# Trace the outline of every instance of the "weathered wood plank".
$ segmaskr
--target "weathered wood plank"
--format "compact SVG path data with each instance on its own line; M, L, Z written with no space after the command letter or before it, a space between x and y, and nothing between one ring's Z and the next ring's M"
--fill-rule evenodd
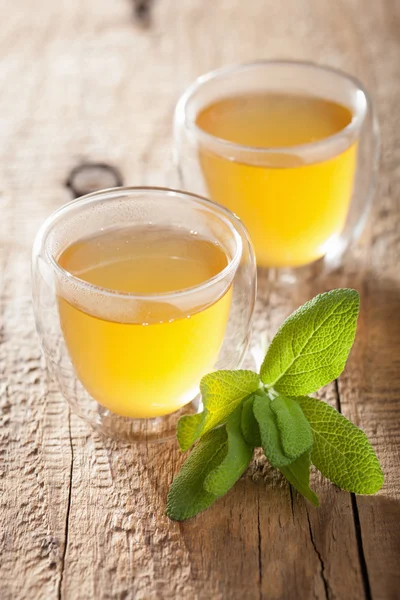
M340 380L340 402L343 413L366 431L380 458L385 475L385 485L377 497L358 497L353 499L355 514L360 524L359 540L361 552L365 559L366 574L371 595L375 599L394 599L399 597L400 573L398 568L400 557L400 535L398 525L400 518L400 285L399 277L400 245L399 225L400 221L400 122L397 108L400 101L400 86L394 80L399 75L400 53L400 4L388 1L373 4L357 24L358 34L368 40L365 50L370 60L373 77L377 84L374 91L382 133L382 154L379 184L371 220L370 238L362 257L365 271L359 281L363 309L351 367ZM377 31L381 34L373 36L372 31Z
M198 0L159 0L148 4L142 28L140 2L72 1L60 4L44 0L32 10L28 0L19 0L19 9L10 11L6 2L0 7L3 25L0 31L1 128L0 161L0 309L1 477L0 546L0 596L5 599L32 598L189 598L398 598L399 521L399 423L398 419L399 295L399 139L393 123L399 102L398 69L398 16L394 2L351 0L333 4L327 0L285 0L271 6L257 0L216 0L209 6ZM97 438L76 418L46 380L30 309L29 247L40 221L72 196L65 185L73 168L85 162L104 163L118 167L126 184L178 185L171 149L171 116L177 97L196 75L220 65L263 57L314 59L344 68L369 82L379 102L384 138L381 184L372 224L361 248L350 258L343 272L331 279L271 293L263 275L256 317L255 347L262 332L270 339L283 317L309 297L326 288L350 283L361 290L363 306L357 344L339 386L340 400L334 384L326 390L326 399L364 428L373 441L386 472L386 486L380 496L356 500L316 477L314 483L323 504L319 511L304 503L259 457L235 489L210 510L185 524L170 523L164 514L167 489L182 459L176 446L127 447Z
M66 500L69 491L70 445L67 426L68 409L57 393L53 394L47 385L43 363L34 333L30 304L29 278L25 277L29 262L29 253L15 250L3 274L2 289L4 310L2 314L2 342L0 346L1 425L0 433L1 477L1 501L0 521L1 543L0 563L1 567L1 597L7 600L12 598L41 597L56 598L61 572L61 559L64 549Z

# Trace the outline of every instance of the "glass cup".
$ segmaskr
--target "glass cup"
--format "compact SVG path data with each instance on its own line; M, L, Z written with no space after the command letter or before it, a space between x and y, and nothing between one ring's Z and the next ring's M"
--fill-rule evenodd
M162 188L116 188L87 195L65 205L49 217L38 232L33 249L33 301L37 327L49 371L73 410L100 433L130 441L161 441L174 436L177 420L181 415L195 413L200 409L199 383L202 376L216 369L232 369L240 367L248 345L256 291L256 270L254 253L246 229L238 218L225 208L195 195ZM196 285L180 286L176 282L189 280L196 271Z
M370 97L358 80L337 70L310 63L287 61L261 61L217 70L198 78L180 98L175 111L174 125L176 158L178 163L182 187L203 195L224 205L240 217L248 228L255 247L258 265L269 269L290 281L305 273L301 268L314 262L313 274L337 267L347 249L360 235L364 227L371 202L378 169L379 142L378 127ZM332 126L323 119L335 119L337 130L331 134L322 134L308 143L291 143L305 119L317 119L321 130ZM243 116L240 112L250 96L260 98L262 94L269 96L270 105L256 108ZM299 113L299 121L285 113L285 102L296 102L296 110L304 106L309 114ZM263 143L263 128L267 122L270 129L268 135L277 141L268 146ZM279 118L268 117L271 105ZM236 143L239 138L249 140L248 145Z

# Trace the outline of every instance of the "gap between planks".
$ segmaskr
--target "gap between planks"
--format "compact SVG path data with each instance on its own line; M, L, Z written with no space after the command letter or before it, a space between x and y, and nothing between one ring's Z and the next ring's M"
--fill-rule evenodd
M67 553L68 548L69 532L69 521L71 505L72 495L73 468L74 464L74 451L72 439L71 426L71 410L69 407L68 418L68 426L69 440L71 452L71 460L69 477L69 481L68 498L65 522L64 537L64 543L63 552L61 558L61 565L60 576L57 595L58 600L62 600L63 594L62 589L65 565L65 561Z
M361 526L356 495L350 492L352 510L357 548L361 574L364 590L366 600L372 600L372 596L370 582L366 560L363 545ZM339 379L335 379L336 405L337 410L342 414L339 384Z

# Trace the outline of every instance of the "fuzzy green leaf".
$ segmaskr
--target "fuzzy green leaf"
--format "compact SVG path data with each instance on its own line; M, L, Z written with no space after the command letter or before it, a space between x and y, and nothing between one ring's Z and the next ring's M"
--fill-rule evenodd
M253 455L254 447L248 444L243 437L241 429L242 406L239 406L229 417L226 424L226 429L228 437L228 447L227 454L222 463L209 473L206 478L204 484L205 490L219 498L227 493L247 469Z
M225 458L228 450L226 428L222 427L210 432L199 441L183 465L179 473L174 479L169 491L167 502L167 514L171 519L181 521L189 518L212 505L218 497L204 489L204 483L209 473L221 464Z
M276 417L277 424L280 434L283 449L286 455L293 458L297 458L312 447L313 439L311 428L299 404L292 399L279 396L272 400L270 406Z
M360 494L374 494L383 486L384 477L379 462L371 445L363 431L358 428L332 407L317 399L305 396L296 398L310 424L313 434L314 441L311 456L312 463L320 470L322 474L344 490Z
M255 396L251 395L250 397L246 399L243 403L242 413L241 424L242 433L244 438L248 444L254 447L259 447L262 445L261 441L259 425L254 415L253 408Z
M357 291L350 289L338 289L317 296L290 315L279 329L268 350L260 371L260 376L263 383L286 396L296 396L315 392L339 376L344 367L354 340L359 309L359 296Z
M319 507L319 501L317 496L313 490L312 491L309 484L310 474L310 452L307 451L288 466L279 468L280 470L285 477L294 488L315 506Z
M202 378L200 385L200 389L204 406L204 411L197 415L183 417L178 421L177 434L180 447L184 451L191 447L193 443L203 435L215 427L226 422L230 414L238 407L242 400L259 388L259 376L252 371L239 370L235 371L217 371Z
M254 415L259 425L262 445L265 454L272 466L279 468L287 465L294 461L294 458L286 454L282 445L281 434L277 424L276 416L271 407L271 401L268 395L259 393L255 395L253 408Z

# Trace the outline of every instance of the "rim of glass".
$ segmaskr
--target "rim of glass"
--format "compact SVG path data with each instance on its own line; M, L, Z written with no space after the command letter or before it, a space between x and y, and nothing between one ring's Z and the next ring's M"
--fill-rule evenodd
M45 221L38 232L34 245L34 250L37 245L44 248L45 255L52 268L69 281L74 283L77 287L87 291L96 292L106 296L118 299L141 300L156 300L176 298L200 292L210 287L223 279L236 269L241 260L243 248L242 238L237 229L241 230L249 241L248 232L242 221L233 212L217 203L192 193L165 187L139 186L122 186L96 191L78 198L67 203L52 213ZM146 192L163 197L166 202L170 196L183 197L189 201L204 207L209 212L218 216L225 225L227 225L235 240L236 247L234 255L228 259L228 264L215 275L195 286L161 293L143 294L132 292L122 292L90 283L74 275L60 265L58 261L49 251L47 244L47 238L55 225L62 219L64 215L77 206L84 207L106 199L142 194Z
M372 102L368 92L357 78L339 69L309 61L285 60L260 60L236 64L210 71L200 76L187 88L178 101L176 108L176 115L187 128L200 139L220 145L226 149L250 152L256 154L292 154L311 149L317 149L335 144L341 138L353 133L361 128L368 107L372 106ZM249 146L235 143L213 135L205 131L196 124L196 120L187 116L187 106L189 101L202 86L221 77L261 67L270 66L287 66L307 68L331 73L351 83L363 94L365 102L363 107L353 112L351 122L336 133L317 141L291 146L277 147L271 146L267 147Z

